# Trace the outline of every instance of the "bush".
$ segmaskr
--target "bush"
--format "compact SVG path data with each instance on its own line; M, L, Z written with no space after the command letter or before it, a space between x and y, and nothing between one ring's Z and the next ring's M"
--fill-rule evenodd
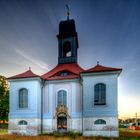
M61 133L63 132L59 132L55 131L57 132L52 132L44 134L41 135L45 135L58 137L65 137L66 136L74 138L79 137L77 136L82 136L82 133L69 131L70 132L65 132Z
M82 133L78 132L73 132L69 131L68 133L67 131L67 136L74 138L81 136L82 136Z
M6 124L0 123L0 128L3 129L8 129L8 124Z

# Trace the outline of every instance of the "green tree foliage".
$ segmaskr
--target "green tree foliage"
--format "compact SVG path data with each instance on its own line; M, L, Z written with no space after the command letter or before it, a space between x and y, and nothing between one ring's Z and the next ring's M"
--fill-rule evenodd
M9 105L9 86L8 82L4 76L0 76L0 120L8 120Z

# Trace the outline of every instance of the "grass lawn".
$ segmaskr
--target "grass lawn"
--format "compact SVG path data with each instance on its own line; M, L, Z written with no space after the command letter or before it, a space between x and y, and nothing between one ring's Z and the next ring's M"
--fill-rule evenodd
M120 128L120 137L124 137L133 138L138 138L140 140L140 130L132 130L125 128Z
M120 129L120 137L118 138L113 138L97 137L91 137L75 136L51 136L47 135L37 136L25 136L9 135L7 134L7 130L5 128L4 130L0 129L0 139L5 140L140 140L140 129L139 131L126 129L127 128L122 128L124 129Z
M1 129L0 127L0 135L4 135L8 134L8 130L6 129Z

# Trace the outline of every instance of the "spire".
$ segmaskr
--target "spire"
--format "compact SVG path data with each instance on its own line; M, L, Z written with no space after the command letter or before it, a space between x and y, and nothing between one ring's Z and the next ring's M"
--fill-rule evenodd
M76 30L75 23L74 19L69 19L70 11L69 12L69 7L70 6L66 5L67 13L67 20L61 21L59 24L59 34L57 35L58 39L58 51L59 51L58 55L59 55L58 59L58 63L61 64L73 63L77 63L77 56L78 42L78 38Z
M97 65L99 65L99 61L97 61Z
M31 67L29 67L29 70L31 70Z
M69 7L66 3L67 13L67 20L69 20L69 18L70 12Z

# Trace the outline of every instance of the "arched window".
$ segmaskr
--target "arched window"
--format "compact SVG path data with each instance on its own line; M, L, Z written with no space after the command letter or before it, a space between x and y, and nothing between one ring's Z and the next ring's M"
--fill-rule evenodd
M28 90L24 88L23 88L19 90L19 108L27 108L28 106Z
M68 41L66 41L63 45L63 51L64 57L70 57L71 55L71 43Z
M95 85L94 90L94 105L105 105L106 103L106 85L102 83L99 83Z
M62 105L67 106L67 94L65 90L60 90L59 92L58 90L57 99L57 106L58 106Z
M95 121L94 124L106 124L106 121L102 119L99 119Z
M23 120L22 120L17 123L20 125L27 125L28 124L27 121Z

